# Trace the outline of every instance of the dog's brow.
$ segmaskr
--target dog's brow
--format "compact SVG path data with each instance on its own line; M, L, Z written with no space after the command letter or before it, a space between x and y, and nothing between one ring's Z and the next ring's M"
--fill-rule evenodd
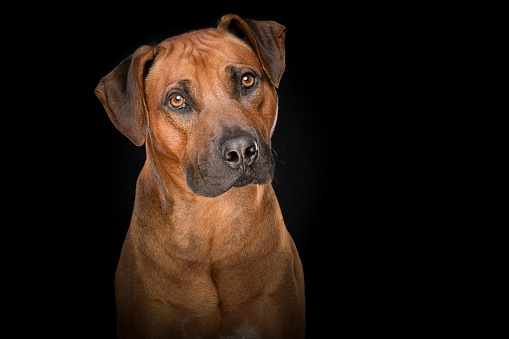
M176 91L180 92L186 96L187 98L192 100L194 98L195 94L192 89L191 82L190 80L186 79L181 79L173 81L166 86L165 87L163 94L163 98L165 98L169 95Z
M182 89L188 91L190 90L190 86L191 82L189 79L179 79L174 81L173 81L170 83L165 87L165 91L167 91L171 89Z
M261 77L261 73L257 68L252 65L240 63L230 63L226 68L226 72L231 76L239 75L244 72L251 72L255 74L259 77Z

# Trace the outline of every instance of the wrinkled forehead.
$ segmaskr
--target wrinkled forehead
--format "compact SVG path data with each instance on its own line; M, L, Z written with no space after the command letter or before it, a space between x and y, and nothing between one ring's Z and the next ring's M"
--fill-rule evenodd
M182 78L194 78L223 71L231 64L235 64L248 65L256 68L261 72L262 69L254 51L247 43L227 33L217 31L217 29L207 29L196 31L168 39L157 45L165 50L157 58L154 67L158 69L157 73L168 81L171 79Z

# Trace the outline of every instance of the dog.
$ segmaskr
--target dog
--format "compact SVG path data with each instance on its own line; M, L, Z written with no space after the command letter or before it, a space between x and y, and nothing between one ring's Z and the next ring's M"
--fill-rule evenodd
M285 226L279 205L271 184L274 174L274 162L271 150L271 140L278 114L278 99L276 91L285 68L285 27L275 22L244 19L231 14L222 17L217 28L198 30L164 40L156 46L141 46L100 81L95 92L116 128L138 146L145 145L147 158L137 181L135 202L131 222L122 249L115 276L115 299L117 311L117 332L119 338L303 338L305 334L305 298L303 269L296 247Z

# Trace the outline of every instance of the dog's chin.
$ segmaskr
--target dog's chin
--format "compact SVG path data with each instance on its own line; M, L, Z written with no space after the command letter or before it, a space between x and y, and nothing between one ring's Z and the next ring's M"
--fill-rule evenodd
M190 186L188 185L192 192L200 196L211 198L214 198L219 196L227 192L231 187L225 188L227 189L214 186L206 186L198 187Z
M260 181L255 178L249 177L242 177L238 179L234 182L233 187L243 187L248 186L252 184L256 184Z
M200 196L213 198L221 195L225 193L232 188L238 188L245 187L250 185L257 184L261 185L270 183L272 179L266 180L261 180L255 177L247 177L243 176L230 181L226 180L220 182L204 181L200 181L195 179L192 175L190 176L186 176L186 181L188 186L191 191Z

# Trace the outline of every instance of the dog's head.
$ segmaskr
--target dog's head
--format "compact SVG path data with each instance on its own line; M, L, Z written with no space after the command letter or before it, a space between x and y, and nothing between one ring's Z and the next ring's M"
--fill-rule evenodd
M147 142L147 150L156 154L165 170L171 173L185 176L187 185L194 193L208 197L218 196L232 187L240 187L252 184L269 184L273 177L274 168L270 140L277 120L277 97L276 90L285 67L285 54L284 43L286 28L276 22L244 20L235 15L227 15L222 17L217 29L208 29L192 32L165 40L155 47L143 46L99 82L96 93L116 127L134 143L139 146Z

